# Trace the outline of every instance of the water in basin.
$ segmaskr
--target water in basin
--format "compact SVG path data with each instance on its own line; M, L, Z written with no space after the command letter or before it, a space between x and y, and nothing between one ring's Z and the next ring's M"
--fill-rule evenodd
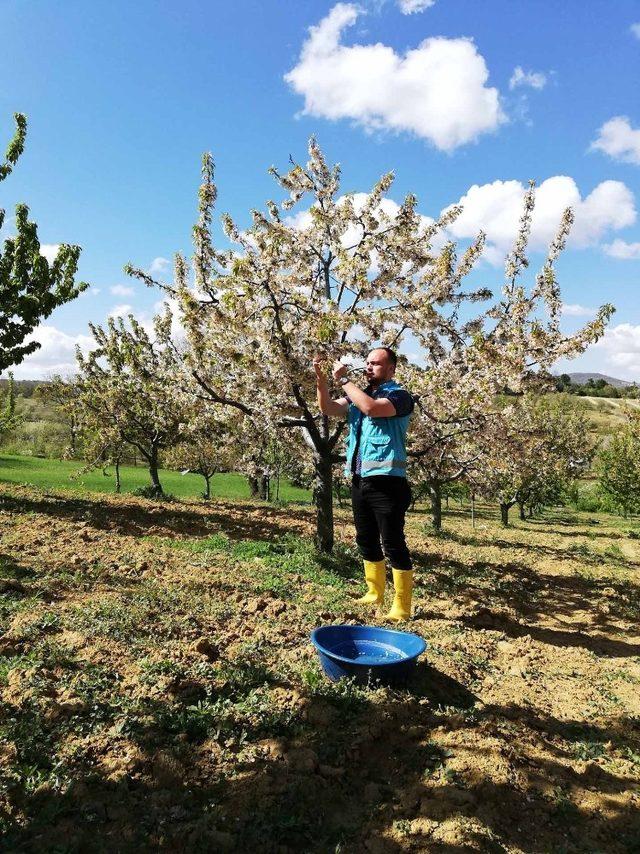
M359 664L368 665L374 665L401 661L407 658L406 654L396 647L386 643L369 639L350 639L331 647L331 652L335 655L347 658Z

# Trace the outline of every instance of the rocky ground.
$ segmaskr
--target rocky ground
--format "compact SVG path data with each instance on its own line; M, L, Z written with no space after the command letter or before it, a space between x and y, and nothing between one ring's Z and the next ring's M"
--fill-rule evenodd
M126 496L81 496L0 485L0 831L5 851L186 851L343 852L638 852L640 842L640 529L626 520L561 511L502 530L488 509L473 530L466 512L449 513L444 536L432 537L422 511L409 516L409 539L416 558L416 615L410 626L430 643L412 683L404 690L328 683L319 670L308 632L321 622L380 621L352 601L362 587L348 511L338 511L338 546L332 558L317 558L310 541L314 522L310 508L277 508L247 503L156 503Z

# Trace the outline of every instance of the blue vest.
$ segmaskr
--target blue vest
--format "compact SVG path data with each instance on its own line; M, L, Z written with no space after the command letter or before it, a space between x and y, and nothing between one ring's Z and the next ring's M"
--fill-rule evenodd
M345 473L348 477L352 472L352 460L355 449L359 425L362 423L360 443L360 454L362 461L361 476L386 475L405 477L407 464L406 443L406 435L411 415L386 417L372 417L363 415L354 404L350 402L348 410L349 435L347 445ZM401 389L400 385L391 379L377 387L371 396L374 399L386 397L389 391Z

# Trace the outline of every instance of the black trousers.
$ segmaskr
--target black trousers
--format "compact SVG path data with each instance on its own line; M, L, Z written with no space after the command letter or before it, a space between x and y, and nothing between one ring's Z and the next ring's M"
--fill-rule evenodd
M404 534L405 514L411 503L411 490L406 478L393 476L376 476L362 477L354 475L352 481L352 502L356 532L356 541L363 559L370 561L379 561L386 557L393 568L401 570L410 570L412 566Z

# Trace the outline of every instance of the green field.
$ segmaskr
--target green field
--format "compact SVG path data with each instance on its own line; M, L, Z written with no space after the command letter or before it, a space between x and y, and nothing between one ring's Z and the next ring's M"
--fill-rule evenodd
M0 482L18 483L44 489L68 489L85 492L113 493L115 489L114 469L108 467L106 476L100 468L74 478L83 466L76 461L64 461L26 456L2 455L0 459ZM180 498L197 498L202 496L206 481L200 476L161 469L159 475L165 492ZM247 479L240 474L226 473L215 475L211 481L211 498L246 499L250 497ZM122 466L120 470L122 493L129 493L150 485L148 470L144 467ZM280 482L279 499L286 502L310 502L310 491L294 487L284 481ZM275 496L275 481L272 485Z

